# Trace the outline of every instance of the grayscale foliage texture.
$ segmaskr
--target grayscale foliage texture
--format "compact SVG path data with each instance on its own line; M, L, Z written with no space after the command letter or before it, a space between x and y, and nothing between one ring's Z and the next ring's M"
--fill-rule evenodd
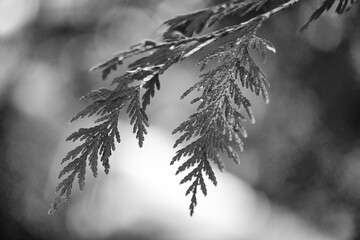
M224 154L236 163L241 162L238 152L243 151L244 141L247 136L244 124L245 120L255 123L250 100L242 93L246 89L263 98L265 103L269 103L268 89L270 85L265 74L250 55L251 51L258 52L264 62L269 51L275 52L275 47L267 40L257 36L258 30L273 15L301 3L303 0L230 0L224 3L191 13L177 16L164 22L166 30L162 35L162 41L146 40L129 48L129 50L118 53L111 59L92 68L101 71L104 79L127 59L140 54L146 55L128 65L126 74L113 78L110 84L111 88L103 88L92 91L81 99L92 101L86 108L74 116L71 121L96 116L95 125L88 128L81 128L69 136L66 140L80 143L64 157L61 163L66 164L59 174L61 180L56 189L57 195L50 207L49 214L55 213L61 203L70 199L74 181L78 182L81 191L85 187L85 173L88 165L94 177L98 175L98 164L102 165L107 175L110 169L110 158L116 146L121 140L121 135L118 129L118 119L121 114L127 114L139 147L143 146L149 122L146 110L155 94L160 88L160 76L172 65L178 63L205 48L210 49L209 53L198 62L201 71L205 72L201 74L198 81L180 96L182 100L195 90L200 95L191 100L191 104L197 104L196 111L177 127L172 133L179 136L173 147L178 149L170 164L179 164L176 173L185 175L179 184L189 184L186 195L191 195L189 210L192 216L197 203L197 194L201 193L207 196L206 177L216 186L217 180L213 169L214 165L222 171L225 167L219 154ZM358 0L324 0L300 30L306 29L310 23L334 7L336 13L340 15L348 11ZM237 25L224 27L206 34L201 34L204 29L222 21L228 16L238 16L242 21ZM205 71L206 65L210 62L217 62L216 67ZM227 36L227 41L220 44L212 44Z

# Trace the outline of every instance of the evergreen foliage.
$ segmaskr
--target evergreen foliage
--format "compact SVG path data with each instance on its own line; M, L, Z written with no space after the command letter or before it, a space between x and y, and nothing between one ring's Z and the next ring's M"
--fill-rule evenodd
M301 30L303 30L307 28L311 22L319 18L325 11L329 11L335 3L337 1L333 0L324 0L319 8L315 10L306 24L301 27ZM358 0L338 0L335 12L340 15L349 10L353 4L358 2Z
M165 22L167 29L163 35L163 41L159 42L148 40L133 46L128 50L117 54L111 59L92 68L92 70L101 69L103 80L128 58L144 53L148 55L130 64L126 73L113 79L111 83L113 89L102 88L89 93L82 98L93 102L70 121L82 118L97 116L94 127L82 128L68 136L67 141L78 141L83 142L67 154L61 163L68 163L59 174L59 179L65 177L56 188L57 196L53 202L49 211L50 215L57 209L59 204L70 199L73 183L77 177L80 190L84 190L86 166L87 164L96 178L98 161L102 163L105 173L109 173L110 164L109 159L115 148L115 141L120 143L121 139L117 126L119 115L125 111L128 115L136 138L141 148L150 123L145 111L156 91L160 89L159 76L172 65L181 61L228 35L229 40L221 44L198 62L202 71L210 61L217 60L219 64L213 69L201 75L199 81L182 94L181 100L196 89L201 95L193 99L190 104L198 104L196 112L174 130L172 134L181 134L173 147L183 146L172 159L171 164L182 161L175 174L187 172L181 183L191 183L185 195L191 194L190 212L191 216L197 203L198 186L205 196L207 192L205 176L216 186L217 182L211 163L214 163L221 171L225 168L219 154L224 153L237 164L240 160L237 152L243 150L243 140L247 135L244 125L247 117L252 123L256 123L249 99L244 96L243 90L248 89L257 95L261 95L265 102L270 102L267 90L269 84L264 74L248 52L252 49L259 52L264 62L268 51L275 52L275 47L268 41L256 35L259 28L269 17L302 1L300 0L277 1L267 0L230 0L225 3L192 13L175 17ZM227 17L235 14L239 15L243 21L237 25L225 27L207 34L197 36L193 34L201 33L203 29L221 21ZM309 24L334 5L335 0L325 0L301 29L305 29ZM337 14L342 14L357 0L339 0L336 10Z

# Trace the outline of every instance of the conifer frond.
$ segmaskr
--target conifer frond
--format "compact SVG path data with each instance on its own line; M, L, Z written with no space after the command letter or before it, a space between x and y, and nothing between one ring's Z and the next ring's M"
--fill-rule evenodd
M320 7L314 11L310 18L300 29L300 31L302 31L308 27L310 23L318 19L325 11L329 11L331 9L335 2L335 0L323 0L323 1ZM352 6L354 4L358 2L358 0L338 0L337 6L335 10L335 11L338 15L342 15L345 12L349 10Z
M130 70L139 66L143 67L155 65L166 62L164 67L160 74L173 64L188 57L197 52L211 43L234 32L245 30L245 29L261 19L267 19L272 15L284 10L299 2L301 0L291 0L285 3L278 5L272 9L249 19L237 25L231 26L197 37L193 36L194 32L199 33L203 30L206 24L211 25L216 22L220 21L227 16L237 13L241 16L245 15L250 11L259 9L271 0L233 0L226 3L222 4L190 14L183 15L167 20L164 24L168 26L167 30L163 35L163 42L158 42L151 40L146 40L133 46L128 50L119 53L109 60L99 64L90 69L92 71L100 69L104 80L112 71L117 69L117 65L123 64L125 59L144 53L149 53L149 55L140 59L134 63L129 65ZM172 59L165 61L167 55Z
M206 156L202 156L198 161L191 162L192 165L198 164L197 165L185 178L184 176L183 180L179 183L181 184L185 183L189 181L190 183L194 178L194 180L187 190L185 195L190 195L188 194L192 193L191 199L191 203L189 207L190 211L190 215L193 215L195 207L196 207L197 203L197 196L196 198L198 186L200 186L200 188L204 196L208 195L207 194L207 190L203 175L203 171L216 187L217 181L214 173L208 160Z
M130 124L133 125L133 133L136 134L136 138L138 139L138 143L141 148L143 146L144 136L145 135L147 134L146 127L149 127L148 118L146 114L144 109L142 108L140 98L140 89L135 92L135 93L132 97L129 104L127 111L129 115L130 120Z
M136 55L158 48L158 43L154 41L150 40L145 40L141 43L137 44L133 46L128 50L115 55L114 57L107 61L103 63L101 63L91 68L90 71L95 71L93 70L101 69L102 73L102 78L105 79L107 78L111 71L117 70L117 65L121 65L125 59L129 58Z
M155 75L154 77L143 85L143 88L146 89L146 90L142 97L142 107L145 111L148 105L150 105L150 101L153 96L154 98L155 92L155 88L158 90L160 90L160 86L159 75Z
M142 106L140 91L143 86L155 79L162 65L142 68L129 71L124 75L113 80L112 84L117 86L112 90L103 88L96 91L92 91L83 97L84 100L90 99L94 102L82 111L73 117L71 121L95 115L99 116L95 121L95 126L87 128L81 128L72 134L65 140L70 141L81 141L82 143L67 154L62 161L62 163L69 162L59 174L59 179L68 174L59 184L56 189L57 196L51 206L49 213L53 213L57 209L59 204L70 199L74 180L77 175L80 189L82 191L85 185L85 179L86 165L88 164L95 178L98 173L98 160L102 163L106 174L108 174L110 168L109 159L115 149L115 141L121 143L120 134L118 130L118 123L119 115L125 106L128 106L126 111L129 115L131 125L141 148L143 145L144 137L147 133L146 129L149 125L147 116ZM142 103L147 105L148 98ZM136 81L142 81L137 84Z
M81 128L76 132L73 133L65 140L70 141L82 141L83 143L68 153L62 161L62 164L68 162L68 163L59 174L59 179L68 174L68 176L57 186L56 191L58 195L53 202L49 211L49 213L53 213L57 209L59 204L64 201L68 201L70 198L74 181L76 176L78 177L78 182L81 192L84 188L85 184L85 175L87 162L95 178L98 171L97 167L99 159L101 161L106 173L108 173L110 167L109 158L115 149L115 140L120 143L120 135L117 128L118 120L120 109L118 109L97 120L99 124L93 127L87 128Z
M268 51L275 52L275 47L268 41L255 35L261 24L271 16L284 10L301 1L295 0L274 2L270 0L230 0L226 3L192 13L175 17L165 22L168 27L161 42L147 40L133 46L128 50L119 53L109 60L94 67L90 70L101 70L103 80L127 59L140 54L146 55L130 64L126 73L113 79L110 84L114 89L102 88L87 94L81 99L93 102L73 117L71 121L87 117L97 117L94 127L82 128L68 136L67 140L82 142L64 157L62 164L67 164L59 174L59 178L63 178L56 189L57 196L51 206L50 215L56 210L59 204L70 199L73 183L77 179L80 189L84 190L86 166L88 164L95 178L98 172L97 166L100 160L107 174L110 168L109 159L115 148L115 141L119 143L121 139L118 129L118 120L121 113L126 111L140 148L143 144L149 122L145 111L156 91L160 89L160 77L170 66L187 58L228 35L230 40L222 44L198 62L202 71L210 61L218 60L218 66L201 75L199 81L182 94L181 99L196 90L201 94L191 100L191 104L198 104L196 112L174 130L173 134L180 134L173 147L187 144L177 151L171 162L173 164L187 158L177 169L176 174L187 172L180 183L191 183L185 195L191 194L190 213L192 215L197 204L198 186L203 194L207 194L205 176L216 186L217 181L210 162L213 162L221 171L225 168L219 154L225 154L236 163L240 161L238 152L243 150L243 139L248 136L244 126L247 117L254 124L255 120L249 99L242 93L245 88L257 95L261 95L265 102L269 102L267 89L269 85L266 76L252 58L249 52L252 49L259 52L264 62ZM237 14L243 18L241 23L198 36L193 35L233 14ZM314 13L305 27L333 5L335 0L325 0L322 6ZM340 0L336 12L341 14L358 0Z
M184 37L192 37L196 33L200 33L206 26L208 27L212 26L215 22L221 22L225 17L236 14L239 14L239 16L243 16L253 10L257 10L270 0L232 0L225 3L221 4L189 14L180 15L166 21L164 24L168 26L168 29L165 33L165 40L171 39L172 33L177 32L175 33L180 34Z
M242 37L237 37L223 44L199 61L202 70L209 61L216 60L221 64L217 67L200 76L200 81L193 86L182 95L181 98L185 97L191 92L195 90L202 92L200 97L193 99L192 103L200 102L196 113L192 115L177 128L173 132L173 134L181 133L181 135L175 143L174 148L187 141L193 141L186 146L178 150L171 163L172 164L182 159L182 157L189 157L178 169L176 174L181 173L191 168L195 168L186 175L180 183L192 182L186 194L193 193L190 205L190 214L192 215L197 204L196 194L198 185L203 191L205 196L207 192L202 173L202 171L209 173L208 177L216 185L216 180L212 175L214 174L208 161L212 160L222 172L224 165L219 156L223 152L236 163L241 162L237 151L243 151L243 143L242 138L246 138L247 134L243 124L245 120L242 111L247 114L252 123L255 123L255 119L251 109L250 101L243 95L241 87L249 89L257 95L261 94L266 102L268 103L267 87L269 87L266 76L255 63L249 54L249 49L253 48L258 51L265 59L266 55L265 52L269 50L274 50L273 45L267 41L255 36L256 31L261 24L260 20L257 25L252 26Z

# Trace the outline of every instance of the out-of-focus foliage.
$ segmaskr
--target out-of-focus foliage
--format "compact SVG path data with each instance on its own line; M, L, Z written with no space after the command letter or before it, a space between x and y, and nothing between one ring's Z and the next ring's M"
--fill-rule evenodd
M335 0L326 0L322 2L320 7L313 13L307 23L302 26L301 29L302 30L306 29L312 21L314 21L320 17L325 11L329 11L333 6L335 2ZM358 2L358 0L340 0L338 1L337 2L337 6L335 12L340 15L341 15L346 11L350 10L350 9L352 5L353 4Z

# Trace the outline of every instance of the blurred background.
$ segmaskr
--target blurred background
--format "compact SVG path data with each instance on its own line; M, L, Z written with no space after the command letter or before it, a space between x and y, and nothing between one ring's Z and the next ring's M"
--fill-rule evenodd
M69 125L69 119L87 105L78 99L90 90L107 86L98 72L90 73L89 68L145 38L158 38L162 21L177 15L198 9L223 1L195 0L0 0L0 197L0 236L4 239L180 239L268 239L360 239L360 37L359 4L341 17L329 12L315 22L304 32L297 31L320 3L309 0L276 16L264 24L258 35L271 41L277 47L277 54L270 54L267 63L261 65L270 82L270 104L265 106L261 99L250 95L257 121L255 125L246 124L249 136L245 141L245 150L241 155L242 163L238 166L225 159L226 172L217 174L219 184L216 188L209 185L208 196L200 199L193 218L189 217L188 207L190 199L184 196L186 186L178 186L182 176L175 176L176 166L168 166L175 151L172 146L177 137L170 133L195 110L188 99L178 100L182 92L197 81L199 73L195 57L170 68L161 78L161 91L157 92L148 110L151 126L143 149L139 149L125 115L118 125L123 139L112 158L110 175L100 174L96 180L89 175L85 191L81 193L75 187L71 202L62 205L54 215L47 214L55 190L61 159L75 145L65 142L65 138L79 127L93 124L90 118ZM214 28L239 22L238 18L233 16ZM122 67L116 74L123 74L126 67Z

